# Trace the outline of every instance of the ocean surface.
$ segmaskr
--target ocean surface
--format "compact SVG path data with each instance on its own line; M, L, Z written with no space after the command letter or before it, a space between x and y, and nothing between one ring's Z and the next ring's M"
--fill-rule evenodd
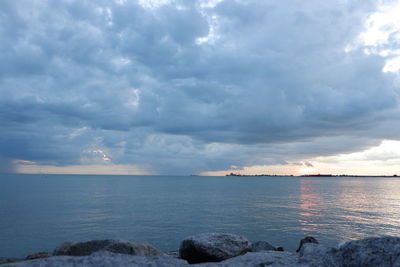
M29 253L41 251L51 251L64 241L72 241L110 238L147 241L162 251L178 250L181 240L191 235L208 232L220 232L244 235L251 241L267 241L276 246L283 246L286 250L293 251L304 236L311 235L326 245L336 245L342 241L370 236L389 235L400 235L400 178L372 178L328 177L324 178L276 177L211 177L189 176L126 176L72 175L0 175L0 257L24 257Z

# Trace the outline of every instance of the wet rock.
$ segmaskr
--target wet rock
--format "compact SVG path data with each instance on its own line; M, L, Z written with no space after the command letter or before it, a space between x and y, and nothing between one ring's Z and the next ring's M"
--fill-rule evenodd
M45 258L53 256L51 253L47 252L36 252L38 253L34 253L29 255L24 259L26 260L30 260L42 258Z
M208 234L202 234L190 237L182 241L179 251L180 257L186 260L190 263L213 262L217 262L241 255L251 250L251 243L244 237L238 235L210 233Z
M296 254L288 252L268 251L264 251L262 252L249 252L244 255L236 257L217 263L209 263L197 264L194 266L205 267L229 267L233 266L238 267L258 267L269 266L273 267L302 266L297 264L298 257Z
M106 251L100 251L87 256L59 256L20 262L11 265L9 266L22 267L49 267L60 266L67 267L71 266L88 267L129 267L138 267L149 266L166 267L175 266L179 267L188 266L187 262L173 257L165 256L157 256L149 257L135 256L123 254L113 253Z
M319 244L318 243L318 242L315 238L311 236L308 236L306 237L302 239L301 239L298 249L297 248L296 252L299 252L304 244L309 243Z
M54 251L53 255L87 256L95 252L104 250L115 253L126 254L138 256L154 256L163 255L163 253L159 251L148 243L140 242L131 242L107 239L105 240L95 240L84 242L68 242L64 243Z
M259 242L252 243L251 248L251 252L258 252L263 251L276 250L276 248L269 243L264 241L257 241Z
M400 266L400 237L395 237L388 236L384 237L374 237L362 239L360 240L350 241L341 245L335 254L336 260L340 266Z

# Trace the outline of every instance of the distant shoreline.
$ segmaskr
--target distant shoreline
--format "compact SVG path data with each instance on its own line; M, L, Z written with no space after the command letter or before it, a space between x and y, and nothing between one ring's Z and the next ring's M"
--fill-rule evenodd
M318 174L298 175L279 175L261 174L257 174L253 175L247 174L239 174L232 173L224 175L226 176L230 176L249 177L296 177L361 177L400 177L396 174L392 175L350 175L344 174L340 175L328 174Z

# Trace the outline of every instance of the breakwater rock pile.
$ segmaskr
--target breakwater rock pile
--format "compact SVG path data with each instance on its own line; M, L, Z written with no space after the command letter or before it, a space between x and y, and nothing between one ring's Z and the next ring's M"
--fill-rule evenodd
M353 240L335 247L328 247L318 243L315 238L307 237L300 241L298 252L291 252L283 251L283 248L277 248L265 241L251 243L245 237L231 234L224 234L208 233L189 237L182 242L178 253L163 253L149 244L142 242L133 242L114 240L94 240L86 242L67 242L55 249L52 253L42 252L32 254L23 259L0 259L0 266L30 267L63 266L86 266L90 267L107 266L199 266L203 267L224 266L313 266L330 266L334 267L347 266L400 266L400 237L387 236L381 237L372 237L359 240Z

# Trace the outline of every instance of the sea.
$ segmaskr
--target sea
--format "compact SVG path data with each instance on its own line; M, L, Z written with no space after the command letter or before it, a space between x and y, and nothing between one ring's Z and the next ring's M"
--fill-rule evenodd
M30 253L42 251L51 251L65 241L79 241L108 238L135 241L146 241L164 252L178 250L181 241L187 237L201 233L232 233L245 236L251 241L266 241L275 246L281 246L288 251L294 251L297 247L300 239L306 236L314 236L320 243L330 246L335 246L342 242L369 236L395 235L400 236L400 178L390 177L251 177L157 176L66 175L44 175L2 174L0 178L0 257L24 257Z

